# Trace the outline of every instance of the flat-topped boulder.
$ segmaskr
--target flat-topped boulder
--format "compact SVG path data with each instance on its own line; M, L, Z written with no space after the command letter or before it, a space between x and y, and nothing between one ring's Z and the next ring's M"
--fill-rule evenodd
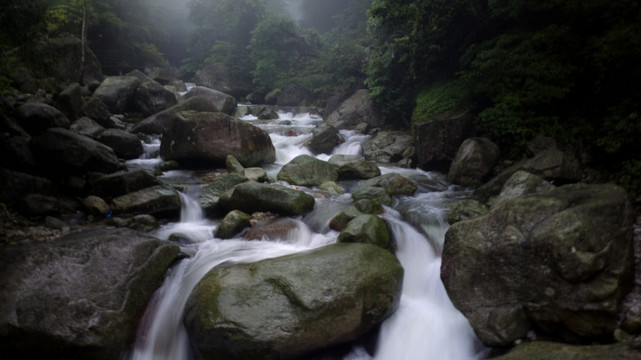
M277 175L278 180L286 181L290 184L294 185L309 186L318 186L328 181L336 181L338 178L338 166L329 163L308 155L299 155L283 167Z
M280 185L254 182L244 182L234 187L228 198L221 198L224 207L230 210L240 210L250 214L256 212L271 212L284 215L304 215L313 210L315 203L314 197L304 192Z

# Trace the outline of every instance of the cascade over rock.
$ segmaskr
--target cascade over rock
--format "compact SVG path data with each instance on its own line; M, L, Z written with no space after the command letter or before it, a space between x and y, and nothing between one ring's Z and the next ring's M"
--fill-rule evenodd
M355 339L373 329L396 309L399 303L403 270L399 262L392 254L375 246L364 244L335 244L307 252L246 264L215 268L207 274L193 291L186 306L185 323L199 359L219 358L230 359L285 359Z
M634 265L632 243L632 216L625 191L612 184L594 185L576 184L563 186L541 194L505 200L492 207L488 215L454 224L446 233L441 271L442 280L454 305L467 317L481 340L488 345L502 346L524 337L533 327L564 341L574 341L607 338L612 335L619 318L619 304L629 289Z
M70 234L56 242L0 247L0 275L3 279L0 286L0 351L5 358L42 358L45 353L47 358L106 359L117 359L134 336L140 316L156 288L160 286L167 270L179 253L178 246L129 229L101 229Z
M163 134L160 152L162 157L166 160L176 160L183 166L193 166L197 167L210 166L224 166L228 155L233 155L243 166L248 167L271 163L275 162L275 149L267 132L255 126L233 118L223 113L208 113L191 111L177 114L172 117L169 128Z

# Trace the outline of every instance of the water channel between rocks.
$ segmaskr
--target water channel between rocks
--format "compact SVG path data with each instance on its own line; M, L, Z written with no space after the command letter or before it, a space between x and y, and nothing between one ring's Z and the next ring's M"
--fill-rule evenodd
M396 255L404 269L403 292L398 310L382 324L374 357L357 345L344 359L349 360L379 359L384 360L468 360L484 358L485 354L467 320L452 304L440 279L441 251L447 226L445 204L470 196L468 190L448 184L442 174L410 169L380 166L382 173L396 172L416 182L418 189L414 196L396 197L392 207L386 207L383 215L397 246ZM185 304L193 288L213 268L222 264L247 263L304 251L335 243L339 233L329 228L329 220L353 202L348 193L358 182L339 182L348 192L344 195L317 197L314 211L303 217L294 218L297 226L283 238L272 241L250 241L239 238L220 240L211 235L219 224L204 217L200 208L190 195L197 196L200 186L189 171L169 171L159 178L163 181L173 184L188 184L182 196L183 206L180 222L169 224L157 231L156 236L168 240L174 233L187 240L181 245L182 251L192 256L181 261L169 271L162 286L155 294L147 309L138 331L135 349L127 357L132 360L186 360L192 358L188 336L182 321ZM306 113L300 114L280 111L278 119L264 121L248 115L241 119L268 131L276 150L276 162L265 167L272 182L282 166L301 154L313 155L304 145L311 137L311 131L323 118ZM357 155L361 152L361 144L369 137L352 131L340 131L346 141L334 149L334 153L315 156L325 161L333 154ZM156 158L141 159L128 162L130 167L152 168L161 160ZM145 145L149 153L158 148L160 141ZM314 194L323 192L314 188L302 189Z

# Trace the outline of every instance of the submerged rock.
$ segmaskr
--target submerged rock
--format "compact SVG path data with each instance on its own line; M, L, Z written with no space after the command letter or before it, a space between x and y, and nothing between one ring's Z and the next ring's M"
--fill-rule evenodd
M630 287L634 263L632 243L632 216L626 193L620 188L611 184L597 185L576 184L563 186L542 194L505 200L492 207L488 215L454 224L446 233L441 271L442 280L454 304L467 318L481 340L489 346L502 346L524 337L527 332L535 328L558 339L568 341L585 341L611 338L619 318L619 305Z
M311 251L248 264L216 268L208 273L195 288L187 303L185 314L185 324L199 359L219 358L232 359L279 359L292 357L352 340L372 330L394 311L399 304L403 270L398 261L392 254L375 246L363 244L335 244Z
M103 229L70 234L56 242L0 247L0 275L3 280L0 286L0 352L7 358L37 358L114 359L119 357L134 337L141 316L154 291L160 286L167 270L179 252L179 247L144 234L125 229Z

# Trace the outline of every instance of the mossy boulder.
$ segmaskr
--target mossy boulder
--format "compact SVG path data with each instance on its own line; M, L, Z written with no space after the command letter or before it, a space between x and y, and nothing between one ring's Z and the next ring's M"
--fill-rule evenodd
M403 270L398 261L392 254L373 245L361 244L334 244L315 250L253 263L216 268L208 273L195 288L187 302L184 321L198 359L279 359L290 358L356 339L374 329L397 308L401 293Z
M225 216L216 230L215 235L217 238L224 239L229 239L244 229L250 226L251 216L241 211L237 210L233 210Z
M113 205L113 209L116 214L149 214L157 217L172 218L178 218L182 205L178 192L171 187L164 185L159 185L117 197L112 200Z
M473 199L466 199L451 203L446 206L449 211L447 219L450 225L463 220L473 219L485 215L489 212L489 208L485 205L477 200Z
M224 206L230 210L240 210L248 213L261 212L272 212L283 215L304 215L313 210L315 203L314 197L304 192L279 185L254 182L246 182L235 186L229 195L228 200L224 201Z
M197 200L199 204L207 216L215 216L219 210L219 201L224 192L231 189L237 185L245 182L249 180L243 175L238 173L230 173L212 181L211 183L202 188Z
M161 134L168 129L175 115L183 111L219 112L218 108L205 98L201 96L196 96L188 99L163 111L146 118L134 126L131 131L135 133L154 134Z
M358 187L379 187L384 189L389 196L400 195L413 195L418 188L415 182L397 173L389 173L375 177L366 181Z
M338 242L345 243L362 243L371 244L386 249L391 249L390 237L388 228L384 220L375 215L364 214L366 215L360 215L348 222L344 230L342 230L338 237Z
M369 179L381 175L380 169L375 163L365 160L362 156L356 155L334 155L327 161L331 164L338 166L339 176L340 179Z
M286 181L290 184L294 185L311 186L317 186L327 181L336 181L338 178L338 167L327 162L318 159L308 155L299 155L283 167L277 175L278 180Z

